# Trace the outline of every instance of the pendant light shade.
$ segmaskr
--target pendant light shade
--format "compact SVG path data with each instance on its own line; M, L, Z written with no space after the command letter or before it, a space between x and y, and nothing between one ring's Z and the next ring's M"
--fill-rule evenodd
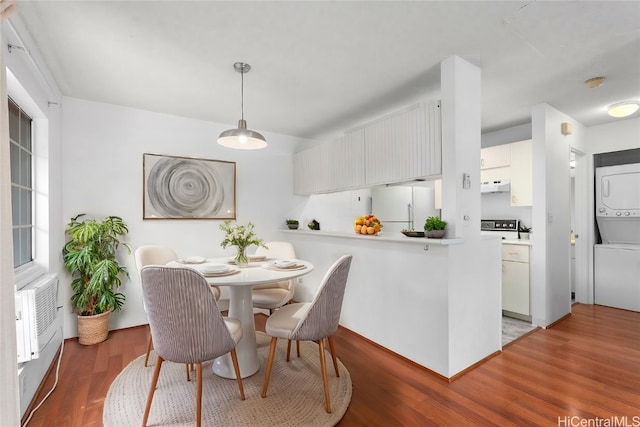
M257 132L247 128L246 120L244 120L244 115L243 88L244 90L243 78L244 74L250 71L250 65L242 62L235 62L234 69L241 74L241 118L238 122L238 127L235 129L230 129L221 133L218 139L218 144L227 147L237 149L260 149L267 146L264 136Z

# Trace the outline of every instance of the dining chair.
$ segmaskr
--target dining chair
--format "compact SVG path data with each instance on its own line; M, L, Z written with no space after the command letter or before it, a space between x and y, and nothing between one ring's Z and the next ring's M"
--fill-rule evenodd
M142 245L135 250L134 255L137 268L140 273L142 268L148 265L165 265L172 261L176 261L179 259L176 253L169 247L161 245ZM147 368L151 349L153 348L153 340L150 328L149 330L147 348L144 365ZM211 289L217 301L220 296L220 289L217 287L211 287ZM187 378L189 381L189 370L187 367ZM147 311L143 301L143 310Z
M296 303L287 305L274 312L267 320L265 328L265 333L271 337L270 348L262 393L262 397L266 398L278 338L288 339L287 354L287 361L289 361L291 340L304 341L316 341L319 346L320 365L324 390L326 411L331 414L331 409L326 366L324 339L327 338L336 375L339 376L339 372L332 337L338 327L344 294L352 257L351 255L343 255L328 269L313 300L309 303Z
M268 309L271 314L277 309L290 302L293 297L295 289L295 279L290 280L254 286L252 290L252 295L253 307L261 309ZM259 246L254 255L263 255L269 258L286 259L295 259L296 255L294 247L291 243L275 241L266 243L267 249Z
M143 418L142 425L146 426L163 361L196 365L196 426L201 426L202 386L202 362L214 359L227 353L231 355L241 399L245 399L244 391L235 348L242 335L242 327L237 319L222 317L216 301L204 276L195 270L187 267L166 267L150 265L142 268L141 273L143 296L155 345L157 357Z

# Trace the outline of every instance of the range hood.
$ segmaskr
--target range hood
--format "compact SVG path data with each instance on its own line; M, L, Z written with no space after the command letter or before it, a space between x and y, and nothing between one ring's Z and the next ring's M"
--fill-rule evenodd
M489 193L510 192L510 180L499 180L497 181L482 182L480 186L481 190L481 193Z

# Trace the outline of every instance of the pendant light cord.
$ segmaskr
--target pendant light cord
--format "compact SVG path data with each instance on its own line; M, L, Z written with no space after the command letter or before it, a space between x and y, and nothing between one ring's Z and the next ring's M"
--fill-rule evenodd
M241 72L241 119L244 120L244 84L243 80L244 78L245 68L244 64L243 64Z

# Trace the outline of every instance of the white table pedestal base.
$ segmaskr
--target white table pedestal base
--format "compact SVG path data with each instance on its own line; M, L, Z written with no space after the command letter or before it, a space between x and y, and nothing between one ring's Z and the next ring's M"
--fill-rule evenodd
M236 319L241 322L243 333L241 340L237 343L236 350L241 378L245 378L254 374L259 370L260 364L257 353L256 335L253 311L251 285L238 286L229 286L230 298L229 312L228 316ZM224 378L235 379L236 377L232 361L230 354L226 354L214 360L212 367L214 373Z

